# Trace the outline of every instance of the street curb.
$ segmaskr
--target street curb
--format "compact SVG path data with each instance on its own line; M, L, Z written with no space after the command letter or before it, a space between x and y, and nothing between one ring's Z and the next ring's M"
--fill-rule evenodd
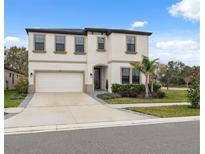
M4 112L10 114L16 114L21 112L25 109L22 107L14 107L10 108L4 108Z
M107 122L91 123L72 124L56 125L40 126L22 127L18 127L6 128L4 129L4 133L5 135L18 134L37 133L41 132L45 132L62 131L69 130L88 129L97 128L114 127L123 126L142 125L156 124L167 123L185 122L188 121L199 121L201 117L197 116L191 116L189 117L184 117L166 118L160 118L152 119L138 120L120 121Z
M113 108L118 108L116 109L131 107L153 107L157 106L155 107L162 106L168 106L183 105L190 105L190 103L186 102L177 102L175 103L144 103L130 104L109 104L108 106L112 107Z

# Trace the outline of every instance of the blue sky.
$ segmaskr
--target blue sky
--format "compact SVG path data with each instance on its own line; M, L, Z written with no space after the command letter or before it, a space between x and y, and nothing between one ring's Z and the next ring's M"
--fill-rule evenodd
M65 28L103 27L106 28L117 28L132 29L142 31L149 31L154 33L150 38L150 57L154 58L159 57L161 62L165 63L169 60L180 60L189 65L199 65L199 0L104 0L102 1L96 0L28 0L30 1L23 0L5 0L5 45L8 47L13 45L22 46L27 46L27 36L25 30L26 27L42 27Z

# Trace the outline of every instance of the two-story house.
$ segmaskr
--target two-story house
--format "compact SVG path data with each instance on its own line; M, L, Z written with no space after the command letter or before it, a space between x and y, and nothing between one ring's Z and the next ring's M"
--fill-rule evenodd
M149 36L153 33L130 30L116 29L93 28L75 29L53 29L31 28L27 28L29 57L29 92L85 92L90 93L98 89L102 89L110 91L112 84L117 83L127 84L134 83L145 83L145 76L137 70L131 67L130 62L133 61L141 62L142 55L148 55L148 44Z

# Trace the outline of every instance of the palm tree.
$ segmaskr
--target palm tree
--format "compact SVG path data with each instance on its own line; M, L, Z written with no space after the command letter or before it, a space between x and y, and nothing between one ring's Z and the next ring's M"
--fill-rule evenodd
M157 58L154 64L152 64L150 71L151 85L151 93L153 93L153 89L154 79L156 79L157 78L156 71L159 65L156 61L158 60ZM154 61L154 60L153 59L153 61Z
M145 82L145 95L146 93L145 97L148 98L149 96L149 87L148 87L150 75L151 77L154 74L155 70L156 69L158 65L157 60L158 62L158 58L153 60L150 60L149 57L143 55L142 58L142 62L140 63L132 61L134 62L130 62L130 63L133 67L137 69L144 74L146 79Z

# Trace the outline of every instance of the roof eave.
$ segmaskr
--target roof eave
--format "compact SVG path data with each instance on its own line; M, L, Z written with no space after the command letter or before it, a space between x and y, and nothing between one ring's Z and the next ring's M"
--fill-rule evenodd
M87 35L87 32L96 32L105 33L106 35L110 35L112 33L118 33L127 34L144 35L149 36L153 34L150 32L137 31L127 30L117 29L113 29L97 28L86 28L80 32L70 31L60 30L44 29L27 28L25 29L28 35L29 32L35 32L50 33L65 34L82 35Z
M53 30L39 29L25 28L27 29L25 29L28 35L29 32L33 32L46 33L51 33L62 34L66 34L81 35L86 35L86 33L84 32L72 32L66 31L68 32L59 30Z

